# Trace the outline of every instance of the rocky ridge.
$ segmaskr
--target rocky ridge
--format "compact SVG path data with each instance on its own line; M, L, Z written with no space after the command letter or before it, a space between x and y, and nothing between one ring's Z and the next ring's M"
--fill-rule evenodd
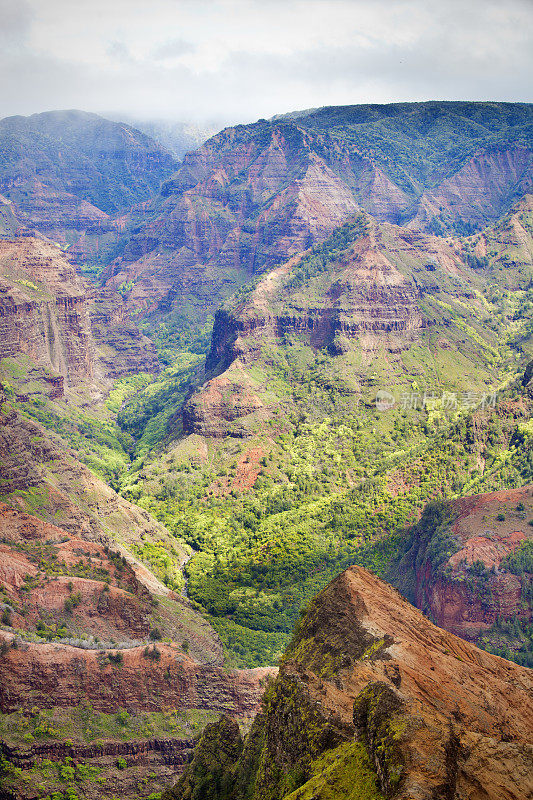
M21 709L28 713L34 705L39 708L69 708L76 705L80 698L89 698L94 710L113 713L120 707L130 711L158 711L162 709L204 709L214 713L226 711L236 717L249 718L255 714L264 689L263 679L276 672L273 668L226 671L220 666L203 665L184 654L178 646L165 644L147 645L120 650L122 658L118 667L112 662L115 653L111 650L111 659L104 651L81 649L61 644L22 644L11 648L11 637L2 637L9 647L1 662L2 678L1 711L6 714ZM151 652L159 653L159 658L152 658Z
M240 283L321 241L360 208L379 221L410 225L414 229L445 233L457 226L468 232L498 218L532 186L531 145L528 132L530 106L521 106L513 123L506 104L427 104L364 107L358 106L324 109L295 118L280 118L223 130L185 158L178 172L163 184L160 196L127 217L118 255L106 272L110 287L134 282L127 301L135 308L146 310L186 303L199 319ZM98 233L81 245L77 257L83 257L83 247L94 254ZM455 150L449 143L455 138Z
M215 784L207 779L213 798L310 798L343 797L358 792L360 797L424 800L468 798L472 800L526 800L532 791L533 738L532 672L489 654L435 626L391 588L361 568L354 566L339 576L311 602L282 661L279 676L266 694L263 713L258 716L243 746L235 727L227 737L222 763L227 765ZM199 745L190 769L164 797L176 800L193 797L206 776L217 727L210 726Z
M299 344L311 358L327 353L328 368L321 381L356 404L377 385L396 392L409 390L407 375L454 393L495 379L492 365L498 344L492 329L493 320L481 293L490 275L477 269L471 253L490 236L496 240L496 231L485 232L470 242L442 238L375 221L363 214L355 216L322 244L270 271L248 290L240 292L216 314L211 349L206 362L206 383L190 398L184 409L184 432L214 436L248 436L288 402L276 389L272 367L276 352L288 353ZM507 280L514 281L516 273L526 276L533 262L533 244L528 238L523 246L528 253ZM531 220L531 199L522 204L511 220L523 214ZM301 378L302 366L288 366L294 372L289 391ZM453 349L461 363L461 371L449 363ZM498 254L511 251L509 240L502 242Z

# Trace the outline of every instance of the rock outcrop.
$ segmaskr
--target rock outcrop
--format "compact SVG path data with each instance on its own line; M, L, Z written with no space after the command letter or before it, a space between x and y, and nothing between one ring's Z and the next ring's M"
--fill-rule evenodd
M457 225L464 234L503 215L532 185L531 146L521 140L521 127L531 118L530 106L513 107L514 122L505 104L427 103L332 108L229 128L212 137L195 152L187 154L178 172L163 184L160 196L125 218L118 256L105 272L112 287L134 282L127 301L140 310L150 310L162 303L165 308L188 302L201 319L239 284L323 240L359 208L365 210L381 222L401 224L410 221L413 228L447 233ZM78 257L93 251L98 234L78 244Z
M406 364L413 357L415 375L425 375L429 361L437 367L431 381L450 386L449 352L456 347L464 366L464 375L456 375L456 391L466 375L479 370L484 347L492 348L491 316L480 301L478 289L485 279L469 264L462 242L407 230L390 224L377 224L369 215L360 214L353 217L322 244L271 270L246 291L242 291L216 313L211 348L206 361L206 382L189 399L183 410L183 431L217 437L250 435L287 405L282 393L275 396L276 378L272 372L273 352L286 359L288 345L298 342L313 360L322 351L327 364L320 376L317 370L308 378L357 403L365 390L368 402L369 387L376 385L394 390L399 401L399 388L406 379ZM483 339L465 339L464 310L467 304L475 310ZM296 368L286 385L288 394L302 378L302 369ZM480 358L471 358L474 349ZM413 390L405 383L403 391Z
M243 747L235 746L236 759L214 783L204 769L199 776L213 798L296 799L358 796L402 800L460 800L526 800L533 791L533 679L531 671L489 654L435 626L394 590L361 568L355 566L339 576L311 602L284 657L277 680L266 693L263 713L257 717ZM189 785L195 775L190 770L165 797L177 800L192 796ZM205 736L215 736L212 727Z
M0 240L0 359L25 357L29 359L29 369L43 372L42 379L50 384L49 397L61 396L63 385L90 387L96 383L107 383L119 377L144 371L157 373L159 366L153 345L128 318L122 297L118 294L91 287L81 279L56 245L33 237Z
M533 176L533 162L531 150L521 145L507 146L503 145L497 148L489 148L475 155L455 174L448 178L436 188L424 192L419 201L419 209L415 218L408 225L417 229L431 227L444 232L455 224L462 223L469 229L481 227L489 219L496 219L503 215L510 207L526 193L531 191Z
M21 354L63 376L69 384L89 383L93 380L95 355L91 332L86 291L71 265L64 259L56 246L33 238L0 240L0 316L2 328L0 335L0 358L15 357Z
M53 742L20 748L1 743L0 751L5 763L10 764L15 775L17 770L25 777L29 775L33 778L44 775L50 780L50 773L46 766L53 762L58 772L65 765L75 764L77 768L76 792L86 800L100 800L101 796L137 797L142 786L146 796L159 792L180 773L192 756L195 741L192 730L186 734L127 741L101 740L90 744ZM22 800L35 800L35 785L30 781L4 777L0 790L3 798ZM60 791L65 788L65 780L58 780L56 784L51 783L48 788L52 791L56 788Z
M533 486L524 487L465 497L443 507L437 515L429 509L412 531L405 545L406 551L391 568L390 578L415 604L440 626L468 640L501 649L506 646L517 653L528 639L527 628L520 630L523 624L531 626L533 619L531 592L533 577L530 566L531 557L525 557L521 565L516 556L532 546L533 530L529 522L533 517ZM514 628L506 636L500 626L510 622Z
M162 708L201 709L217 712L227 711L234 716L248 718L256 713L264 688L264 679L277 671L272 668L258 668L250 670L226 670L222 667L200 664L189 657L176 645L161 644L140 646L111 652L111 658L102 650L88 650L61 644L38 644L26 643L10 646L14 637L0 633L8 647L0 662L1 679L0 708L4 714L21 708L29 712L33 708L72 707L82 698L88 698L95 710L114 714L119 707L131 711L157 711ZM121 653L121 659L115 663L116 652Z
M137 576L134 566L104 543L66 534L65 530L0 502L0 525L2 541L0 545L0 585L11 628L27 631L42 630L44 637L62 628L63 638L76 638L80 631L104 641L119 640L133 641L147 639L150 631L151 594Z

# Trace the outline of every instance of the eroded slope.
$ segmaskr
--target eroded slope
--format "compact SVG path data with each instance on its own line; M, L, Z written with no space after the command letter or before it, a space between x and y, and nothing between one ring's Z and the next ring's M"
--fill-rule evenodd
M533 735L532 672L486 653L435 626L391 588L361 568L353 567L339 576L310 604L283 659L279 677L266 694L264 714L258 717L243 747L234 731L234 758L215 783L210 782L202 759L204 738L188 773L165 797L177 799L193 796L201 780L214 798L272 798L380 797L424 800L468 798L472 800L526 800L533 790ZM210 728L205 736L212 739L217 729Z

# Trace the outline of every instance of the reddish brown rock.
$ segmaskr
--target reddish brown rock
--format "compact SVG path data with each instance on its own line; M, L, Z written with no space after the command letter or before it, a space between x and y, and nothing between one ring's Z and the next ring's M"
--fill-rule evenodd
M37 367L30 379L48 383L50 387L46 392L51 399L62 396L64 386L81 386L99 391L95 384L143 371L158 372L159 366L153 345L127 316L122 297L118 293L102 292L89 286L81 279L56 245L31 237L0 241L0 358L27 356ZM23 388L19 399L29 399Z
M39 644L23 643L16 647L9 646L14 636L0 632L2 639L8 643L7 651L0 660L0 708L4 714L22 708L29 710L34 706L44 708L73 706L88 697L94 709L111 713L118 709L154 711L163 709L196 708L223 712L225 709L235 716L250 717L256 713L264 689L266 677L277 672L272 668L258 668L250 670L230 670L198 664L174 646L160 643L121 650L122 662L116 665L106 655L106 651L88 650L61 644ZM155 646L160 655L157 661L149 655Z
M309 604L281 663L278 678L269 689L262 713L257 716L247 741L223 752L222 775L210 787L214 797L260 800L342 797L365 796L369 788L368 769L361 760L361 749L366 751L379 795L396 800L528 800L533 794L533 672L487 653L434 625L391 587L360 567L352 567L335 579ZM184 777L164 795L169 800L185 800L205 779L202 758L217 741L217 731L229 730L228 721L208 728ZM218 787L232 786L231 795ZM358 755L351 763L346 754Z
M440 626L471 641L478 642L498 619L532 623L533 611L526 589L531 579L531 574L516 575L510 570L504 561L520 546L533 538L533 531L528 521L533 518L533 487L529 486L462 498L450 505L452 521L448 532L452 538L452 554L436 567L432 565L428 549L428 540L416 535L413 546L400 569L409 573L413 601ZM493 631L491 641L497 634Z
M448 294L478 303L474 290L476 277L463 259L458 243L388 224L377 225L368 215L360 214L348 221L355 231L353 241L348 241L321 269L311 266L309 277L299 275L299 269L306 271L306 257L313 258L314 251L295 256L284 264L271 270L248 291L216 312L211 347L206 363L207 382L186 402L183 414L184 432L216 437L229 436L243 437L255 432L267 420L271 420L283 404L257 374L268 373L268 358L264 354L264 347L274 347L293 337L316 351L326 348L330 357L352 353L355 357L337 368L343 379L334 381L335 390L346 396L360 397L362 386L373 372L374 360L385 359L388 366L381 378L390 385L401 381L405 371L402 354L420 343L424 330L438 325L436 332L448 330L450 323L439 296L435 304L428 303L427 296ZM449 350L452 346L447 338L434 336L435 359L440 349ZM438 281L433 275L438 270Z
M445 180L435 189L424 192L421 197L417 215L408 225L414 228L427 228L433 219L441 220L445 227L452 221L463 221L475 227L486 221L487 217L497 219L526 192L530 192L533 178L533 164L530 150L525 146L514 145L490 148L475 155L455 174Z

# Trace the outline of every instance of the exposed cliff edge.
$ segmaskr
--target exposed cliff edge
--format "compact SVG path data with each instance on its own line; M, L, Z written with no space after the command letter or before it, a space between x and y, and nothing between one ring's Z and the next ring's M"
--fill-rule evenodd
M146 512L127 502L77 462L74 454L37 424L18 415L0 392L0 493L4 502L0 503L0 796L31 800L39 783L38 797L64 790L66 781L75 779L80 796L93 799L106 795L137 796L141 784L148 796L179 775L190 754L193 736L220 711L248 721L258 708L266 677L276 670L224 670L222 644L212 628L185 598L167 588L135 554L136 545L144 544L171 552L177 565L188 557L188 547L173 537Z
M419 523L412 528L400 554L391 568L389 578L410 600L440 626L470 641L479 642L500 652L509 649L529 666L533 663L528 647L528 635L533 619L532 598L533 576L531 557L533 534L533 487L529 486L467 497L448 503L428 508Z
M197 797L200 786L211 798L268 800L343 797L392 798L399 800L452 800L467 797L471 800L527 800L533 790L533 675L531 671L489 654L435 626L389 586L357 566L341 574L311 602L284 657L277 680L266 693L263 713L258 716L243 746L237 730L224 721L219 724L228 732L222 760L214 767L209 755L219 731L209 726L185 775L164 797L175 800Z
M31 237L0 240L0 359L26 356L36 368L42 367L50 385L49 397L61 396L64 385L89 387L97 382L108 382L123 375L158 371L159 366L153 345L127 317L122 297L117 293L102 292L82 281L56 244Z
M533 276L533 196L525 196L503 220L468 239L443 238L385 223L380 224L364 213L353 216L323 243L275 268L235 295L216 313L211 348L206 363L206 383L191 396L183 412L184 432L212 436L248 436L277 415L289 412L289 397L302 382L313 380L346 398L346 403L374 402L376 387L396 393L395 398L413 391L413 381L434 393L436 385L451 393L479 389L496 381L500 342L495 336L494 317L486 298L494 281L506 288L526 287ZM305 368L315 360L314 373L304 378ZM280 376L286 382L279 392Z

